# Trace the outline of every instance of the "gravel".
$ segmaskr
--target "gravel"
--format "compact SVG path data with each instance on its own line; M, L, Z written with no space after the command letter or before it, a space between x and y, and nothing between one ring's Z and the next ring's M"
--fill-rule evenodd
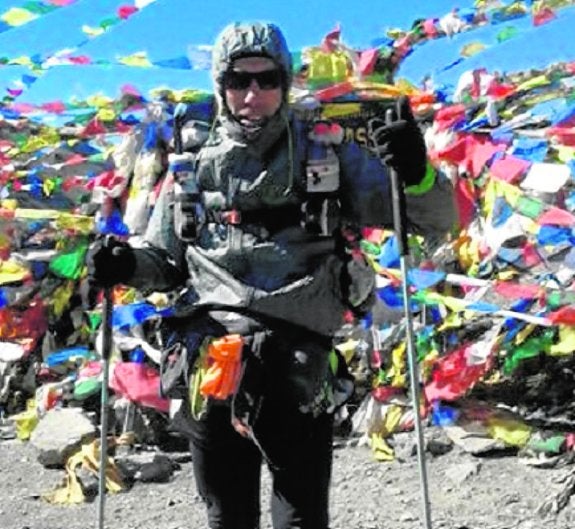
M566 477L575 473L574 467L539 468L524 464L517 456L503 455L477 458L455 448L448 453L426 456L432 528L467 529L572 529L575 525L574 499L558 513L544 518L538 514L538 508L545 499L560 491ZM335 451L331 498L331 529L414 529L422 527L422 498L416 457L384 463L375 461L368 447L339 444ZM85 529L98 527L98 502L59 506L46 503L40 496L61 484L65 474L63 469L45 469L37 460L35 449L28 443L13 439L0 442L0 529ZM191 529L207 527L204 509L194 485L191 462L185 453L170 452L168 456L180 463L168 483L136 483L128 491L107 496L105 507L105 527L111 529ZM270 489L270 480L266 470L263 478L262 529L272 528L267 499Z

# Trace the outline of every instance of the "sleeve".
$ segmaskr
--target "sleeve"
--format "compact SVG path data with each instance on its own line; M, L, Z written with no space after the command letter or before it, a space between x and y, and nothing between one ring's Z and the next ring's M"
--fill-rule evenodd
M378 159L356 143L345 143L339 147L340 173L340 188L341 192L340 199L344 220L358 226L391 226L393 222L393 217L390 182L388 177L387 170Z
M418 186L412 186L406 189L406 208L408 220L413 231L423 235L428 241L437 241L453 230L457 222L457 217L453 185L444 173L436 169L428 162L427 172L423 182Z
M354 142L341 145L339 154L340 162L342 214L345 220L359 226L370 226L393 227L393 208L391 196L391 186L387 167L366 149ZM452 186L447 178L428 163L428 172L420 185L406 188L406 210L409 229L428 238L444 237L454 227L456 216Z
M185 258L185 245L176 235L174 225L173 202L173 179L170 173L163 184L146 230L142 247L135 249L136 267L132 280L130 280L129 285L144 291L152 291L165 292L183 285L188 276Z

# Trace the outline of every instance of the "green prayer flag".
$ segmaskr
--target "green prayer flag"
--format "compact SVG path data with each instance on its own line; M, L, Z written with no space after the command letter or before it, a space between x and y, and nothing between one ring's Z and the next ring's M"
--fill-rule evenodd
M57 6L53 5L40 1L29 1L20 7L35 14L44 15L49 13L59 8Z
M545 331L541 336L534 336L528 339L520 345L511 350L509 355L505 360L503 370L506 375L511 374L519 365L523 360L535 357L542 353L548 352L553 340L553 330L549 331Z
M83 241L75 248L71 252L63 253L57 256L50 262L49 267L51 272L60 277L68 279L77 279L80 277L84 263L84 257L88 247L87 242Z
M111 27L119 23L122 20L118 17L110 17L101 21L99 25L102 29L106 30Z
M517 28L513 26L508 26L504 28L497 34L496 39L499 43L503 42L512 38L518 35L519 32Z
M544 209L544 205L542 201L531 197L524 196L520 196L517 202L516 207L517 212L527 217L535 220L540 216Z

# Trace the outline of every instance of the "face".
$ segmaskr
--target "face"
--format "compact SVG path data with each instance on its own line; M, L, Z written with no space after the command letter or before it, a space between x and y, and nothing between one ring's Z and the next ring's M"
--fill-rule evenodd
M241 122L248 124L253 124L272 116L277 112L282 103L282 93L281 76L276 64L271 59L264 57L246 57L234 61L231 71L224 79L224 95L227 106L232 115Z

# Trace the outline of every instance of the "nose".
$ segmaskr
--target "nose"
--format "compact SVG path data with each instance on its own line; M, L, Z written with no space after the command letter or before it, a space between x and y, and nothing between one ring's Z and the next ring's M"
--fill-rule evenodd
M250 84L246 92L245 99L246 100L250 100L257 96L261 90L256 80L252 79Z

